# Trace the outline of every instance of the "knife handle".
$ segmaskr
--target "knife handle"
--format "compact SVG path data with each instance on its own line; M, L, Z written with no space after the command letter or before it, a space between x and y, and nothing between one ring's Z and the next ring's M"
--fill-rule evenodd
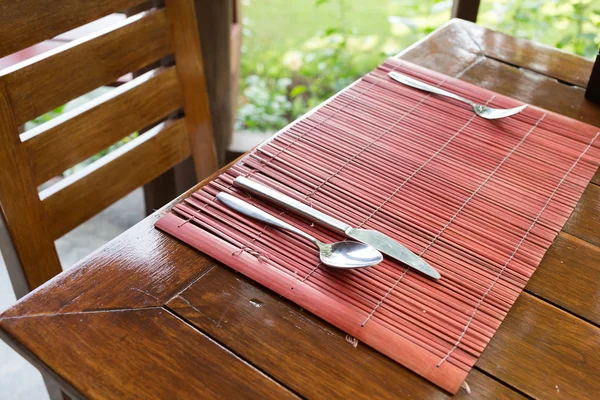
M234 185L243 189L249 193L270 201L291 211L306 217L311 220L337 231L344 233L352 227L330 216L312 208L294 199L268 187L244 177L238 176L234 181Z

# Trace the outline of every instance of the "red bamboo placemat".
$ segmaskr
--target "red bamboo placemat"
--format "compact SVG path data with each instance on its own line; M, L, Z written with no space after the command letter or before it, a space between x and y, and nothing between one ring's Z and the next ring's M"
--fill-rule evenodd
M467 105L404 86L391 80L387 74L392 69L493 107L515 107L522 103L456 79L392 58L304 119L295 122L197 192L175 206L157 222L156 226L282 295L447 390L455 394L566 221L600 163L599 129L532 106L516 116L494 121L479 119ZM291 196L356 227L376 229L391 236L428 261L443 276L436 282L387 258L375 268L342 271L329 269L318 264L318 254L311 244L237 214L213 199L220 190L235 194L328 242L344 238L232 188L233 179L242 174Z

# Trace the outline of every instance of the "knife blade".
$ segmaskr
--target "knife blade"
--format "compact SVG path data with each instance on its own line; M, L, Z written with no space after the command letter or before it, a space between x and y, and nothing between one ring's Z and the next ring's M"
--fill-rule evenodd
M238 176L234 181L234 185L254 195L272 202L293 212L297 213L333 230L343 234L352 239L371 245L381 252L394 259L434 279L440 279L440 274L430 265L423 259L390 237L378 231L374 230L355 228L347 224L302 203L286 195L259 183L242 176Z

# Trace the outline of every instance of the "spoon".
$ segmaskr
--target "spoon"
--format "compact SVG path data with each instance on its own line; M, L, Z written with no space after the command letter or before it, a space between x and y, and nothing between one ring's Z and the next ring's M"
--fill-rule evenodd
M320 241L312 236L250 204L244 201L224 192L219 192L216 197L219 201L232 209L257 220L265 223L294 233L310 241L318 247L320 254L320 259L322 263L330 267L347 269L373 266L381 262L383 258L382 254L372 246L367 244L351 241L346 241L327 244Z
M402 74L393 71L388 74L392 79L409 86L425 91L448 97L460 101L469 105L472 107L476 114L483 118L491 120L511 116L520 112L528 106L526 105L508 109L499 109L488 107L484 105L475 103L469 100L455 94L412 78Z

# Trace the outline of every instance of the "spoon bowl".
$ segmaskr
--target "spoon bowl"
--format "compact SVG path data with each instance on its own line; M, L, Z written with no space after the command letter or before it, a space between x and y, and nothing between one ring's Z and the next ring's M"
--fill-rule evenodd
M292 232L306 239L318 247L320 255L320 259L322 263L330 267L343 269L369 267L377 264L382 261L383 256L377 249L370 245L363 243L351 241L345 241L328 244L322 242L303 231L291 225L244 201L225 192L217 193L217 199L222 203L236 211L247 216L270 225Z
M318 246L320 251L320 259L322 263L328 266L336 268L342 268L346 269L366 267L376 265L383 260L382 254L372 246L364 243L352 241L343 241L330 244L319 242Z

